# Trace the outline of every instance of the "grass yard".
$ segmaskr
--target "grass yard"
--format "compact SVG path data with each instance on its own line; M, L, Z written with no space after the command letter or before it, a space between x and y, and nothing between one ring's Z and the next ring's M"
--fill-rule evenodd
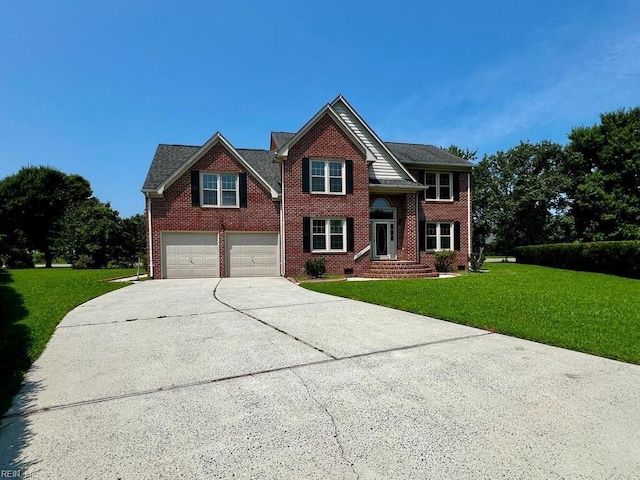
M484 265L490 272L474 274L468 273L455 278L430 280L426 279L359 282L312 283L302 285L307 289L386 306L535 341L632 363L640 364L640 280L601 274L581 272L518 264L493 263Z
M104 280L129 275L135 275L135 269L117 270L75 270L64 268L40 269L0 270L0 414L5 412L10 405L12 396L18 391L24 374L42 352L58 324L68 312L77 306L93 298L128 285L127 283L109 283Z

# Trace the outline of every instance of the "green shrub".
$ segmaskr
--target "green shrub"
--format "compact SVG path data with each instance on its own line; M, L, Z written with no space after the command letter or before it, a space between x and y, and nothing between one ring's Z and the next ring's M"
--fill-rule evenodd
M516 247L516 259L519 263L540 265L557 268L613 274L635 278L640 278L640 241L609 241L601 242L558 244Z
M436 271L441 272L449 272L453 270L453 264L457 257L458 252L449 250L443 250L435 252L434 257L434 262Z
M89 269L94 268L95 264L93 258L88 255L82 255L79 256L77 260L72 264L72 268L77 269Z
M326 259L323 257L313 257L308 259L305 263L305 270L308 276L314 278L318 278L322 276L326 273Z
M485 261L484 248L480 248L479 252L474 252L468 257L469 267L471 271L478 272L481 270Z

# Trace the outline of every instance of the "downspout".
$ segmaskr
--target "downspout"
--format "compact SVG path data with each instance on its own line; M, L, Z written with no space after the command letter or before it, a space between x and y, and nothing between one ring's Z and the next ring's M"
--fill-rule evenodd
M280 163L281 177L281 191L280 214L280 241L281 253L280 251L281 276L285 276L286 272L286 258L285 254L286 250L285 245L285 213L284 215L285 207L285 191L284 172L285 168L284 163L285 159Z
M416 215L415 216L415 220L416 242L416 259L419 264L420 262L420 251L419 247L420 243L419 234L420 236L419 225L419 193L415 193L415 202L416 206L415 211Z
M470 255L472 252L472 236L471 213L471 172L468 172L467 191L467 199L468 221L468 250L467 255Z
M152 225L151 197L149 193L145 193L147 200L148 227L149 249L149 278L154 278L153 246Z

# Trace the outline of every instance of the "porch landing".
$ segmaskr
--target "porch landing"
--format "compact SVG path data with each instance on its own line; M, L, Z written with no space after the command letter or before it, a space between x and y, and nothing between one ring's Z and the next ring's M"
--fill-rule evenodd
M413 278L439 277L439 274L431 268L416 262L410 261L382 260L378 261L372 261L370 267L362 276L369 278L385 278L390 279Z

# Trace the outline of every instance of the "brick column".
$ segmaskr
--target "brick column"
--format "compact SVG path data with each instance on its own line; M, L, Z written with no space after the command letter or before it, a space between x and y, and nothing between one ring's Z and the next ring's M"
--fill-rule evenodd
M404 247L407 260L414 261L418 261L417 250L417 222L416 199L416 194L412 193L407 193L405 196L405 201L406 203L405 208L404 239Z

